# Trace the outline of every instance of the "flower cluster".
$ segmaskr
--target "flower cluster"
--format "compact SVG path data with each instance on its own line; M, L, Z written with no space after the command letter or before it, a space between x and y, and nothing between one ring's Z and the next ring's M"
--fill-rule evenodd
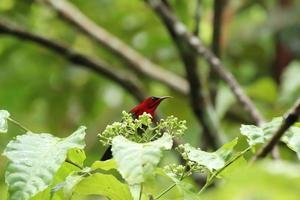
M160 121L156 123L152 122L152 118L150 114L145 113L141 115L137 119L133 119L130 113L123 111L122 114L122 118L121 122L115 122L112 124L107 126L105 130L102 133L98 134L100 141L103 145L110 145L113 138L119 135L121 135L132 141L141 143L146 142L150 142L155 140L159 138L165 133L167 133L173 137L177 137L182 136L187 128L185 120L180 120L176 117L170 116L165 119L161 119Z
M171 164L164 167L164 169L165 173L172 176L173 178L174 176L178 179L179 179L184 175L186 174L186 167L183 165Z

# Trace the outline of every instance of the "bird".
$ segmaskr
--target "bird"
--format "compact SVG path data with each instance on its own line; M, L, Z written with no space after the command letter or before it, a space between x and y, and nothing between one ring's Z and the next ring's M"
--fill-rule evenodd
M162 101L168 98L173 98L170 96L166 96L158 97L152 96L145 99L140 103L131 109L129 112L132 116L135 120L136 119L141 115L144 113L147 113L151 115L152 121L155 119L155 111ZM112 158L111 146L110 145L103 155L101 159L102 161L107 160Z

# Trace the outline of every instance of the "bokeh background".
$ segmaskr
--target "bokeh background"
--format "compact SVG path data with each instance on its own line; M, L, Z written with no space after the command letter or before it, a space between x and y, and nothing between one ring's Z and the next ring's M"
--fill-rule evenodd
M47 132L62 138L69 135L80 125L88 126L86 142L87 164L99 158L104 151L96 137L108 124L120 120L121 110L127 111L138 102L118 85L103 76L78 67L71 64L62 57L40 46L5 35L0 33L0 109L7 109L14 118L35 132ZM228 0L223 12L220 51L221 60L234 75L267 120L281 115L292 105L300 93L300 2L295 0L249 0L242 1ZM135 49L155 63L181 76L185 76L184 68L176 49L166 30L152 10L141 0L71 0L85 15ZM0 0L0 19L9 21L30 31L61 42L92 57L100 57L115 66L115 71L128 69L127 64L71 25L62 20L50 6L38 0ZM129 70L139 79L146 94L155 96L170 95L175 98L163 102L159 109L160 117L171 115L187 120L188 131L184 137L185 141L199 147L200 142L201 128L195 119L188 98L174 92L164 85ZM221 128L229 140L239 134L240 123L253 123L246 112L239 106L226 85L220 81L217 88L216 109L221 122ZM207 46L211 46L213 26L213 1L201 0L200 37ZM196 0L170 0L176 14L193 31ZM0 134L0 151L2 152L9 140L22 133L17 127L10 125L8 134ZM8 160L0 155L0 199L5 199L6 189L4 182L4 171ZM199 58L199 73L203 78L207 77L209 66ZM287 154L290 159L295 159L295 156Z

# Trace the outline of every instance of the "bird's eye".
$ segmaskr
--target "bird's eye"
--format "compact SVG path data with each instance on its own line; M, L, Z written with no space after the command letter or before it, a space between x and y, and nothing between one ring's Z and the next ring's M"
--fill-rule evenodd
M150 98L154 101L158 100L158 97L152 97Z

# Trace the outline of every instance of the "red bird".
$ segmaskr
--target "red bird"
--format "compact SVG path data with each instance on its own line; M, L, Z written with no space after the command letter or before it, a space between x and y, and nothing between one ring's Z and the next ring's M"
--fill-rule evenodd
M158 97L156 97L152 96L147 98L139 104L130 110L130 113L134 116L132 117L137 118L145 112L149 114L154 118L156 109L163 100L167 98L170 98L170 96Z
M129 113L131 113L133 117L133 118L137 118L145 112L146 113L150 114L152 117L153 120L155 116L155 111L161 102L165 99L170 98L170 96L159 97L155 97L153 96L147 98L139 104L130 110ZM107 160L112 158L111 145L105 152L101 160Z

